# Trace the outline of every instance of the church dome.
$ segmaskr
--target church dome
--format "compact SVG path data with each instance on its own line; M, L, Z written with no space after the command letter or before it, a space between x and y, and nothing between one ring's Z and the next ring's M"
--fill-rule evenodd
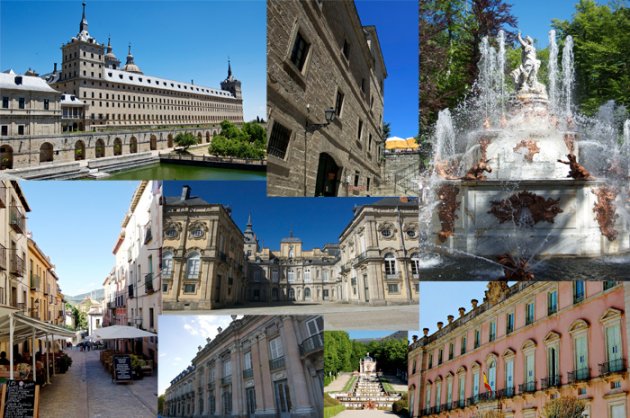
M134 63L134 58L132 54L131 53L131 45L129 45L129 49L125 66L123 68L124 71L136 73L143 74L139 67Z

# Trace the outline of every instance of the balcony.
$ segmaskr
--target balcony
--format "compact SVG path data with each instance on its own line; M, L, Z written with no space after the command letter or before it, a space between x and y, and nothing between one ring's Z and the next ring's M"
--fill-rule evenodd
M145 275L145 292L146 294L150 294L154 293L153 282L153 273L149 273Z
M25 217L21 209L17 206L11 206L10 211L10 226L17 232L21 234L25 233Z
M146 231L144 243L145 244L149 243L152 239L152 232L150 226Z
M162 269L161 273L162 279L167 280L168 280L172 279L173 273L173 269L171 268L165 268L167 269Z
M468 398L467 397L466 404L467 406L471 406L476 404L479 403L479 395L474 395Z
M19 257L17 251L13 250L10 254L10 273L18 276L23 277L25 268L25 264L23 258Z
M541 389L545 390L546 389L554 387L557 387L561 385L560 376L561 375L553 375L546 378L541 379Z
M536 381L533 381L522 384L519 385L519 393L523 394L524 393L532 393L536 391Z
M131 299L134 297L134 292L133 285L129 285L128 288L128 298Z
M367 252L365 251L364 251L356 257L354 261L354 265L356 265L360 264L368 258Z
M582 381L586 381L590 380L590 368L583 368L574 371L568 372L568 383L571 384L576 383Z
M386 272L385 278L388 280L398 280L400 277L400 273L398 272L393 273L387 274Z
M253 377L253 369L250 368L250 369L243 370L243 378L249 378Z
M226 385L231 384L232 380L232 376L230 374L229 376L225 376L221 378L221 383L222 385Z
M6 247L0 244L0 269L2 270L6 270L7 267L6 262Z
M612 373L625 372L626 368L625 359L621 358L620 359L616 359L605 363L599 364L600 376L604 376Z
M275 370L280 369L285 367L285 358L283 357L278 357L280 358L273 359L269 361L269 364L270 370Z
M316 351L323 349L323 345L324 343L323 338L323 334L321 333L310 337L303 341L299 346L301 355L304 356L308 355Z
M33 290L38 290L40 287L40 282L41 280L39 276L35 274L31 274L30 281L30 289Z

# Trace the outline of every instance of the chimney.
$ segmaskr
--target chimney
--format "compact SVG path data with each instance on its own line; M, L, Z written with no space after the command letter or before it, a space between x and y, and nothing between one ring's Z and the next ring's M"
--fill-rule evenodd
M447 317L449 325L450 324L453 322L454 318L454 316L452 315L448 315Z
M462 317L463 317L465 313L465 308L463 307L461 307L457 310L459 310L459 316Z
M471 300L472 308L472 309L476 309L478 304L478 300L477 299L473 299Z
M190 197L190 186L186 185L185 184L182 188L182 191L180 200L183 201L188 200Z
M443 322L441 321L437 322L438 331L439 330L441 330L443 326Z
M424 337L428 336L429 330L429 328L423 328L423 333Z
M57 64L55 61L54 66L54 73L58 72L57 71Z

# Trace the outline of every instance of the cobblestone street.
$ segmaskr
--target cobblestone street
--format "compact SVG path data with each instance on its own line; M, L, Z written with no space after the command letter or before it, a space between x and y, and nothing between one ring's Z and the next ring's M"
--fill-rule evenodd
M157 379L156 374L128 383L113 384L111 378L99 361L99 351L82 352L71 350L66 353L72 358L73 362L68 372L51 377L52 384L43 388L40 395L40 418L59 418L78 417L101 418L155 418L157 414Z

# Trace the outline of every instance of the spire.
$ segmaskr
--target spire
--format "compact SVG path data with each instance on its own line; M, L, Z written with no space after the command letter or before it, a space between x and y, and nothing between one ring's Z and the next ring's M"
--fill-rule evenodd
M248 216L247 227L250 228L253 226L251 216L251 211Z
M88 31L88 23L86 19L85 9L86 5L86 3L84 2L82 2L82 9L83 7L82 15L82 19L80 23L80 33L85 32L87 33Z
M232 79L232 74L231 63L229 57L228 58L228 79Z
M107 49L107 53L111 53L112 52L111 41L111 35L108 35L108 42Z
M128 48L127 64L128 63L133 63L133 56L131 52L131 43L129 43Z

